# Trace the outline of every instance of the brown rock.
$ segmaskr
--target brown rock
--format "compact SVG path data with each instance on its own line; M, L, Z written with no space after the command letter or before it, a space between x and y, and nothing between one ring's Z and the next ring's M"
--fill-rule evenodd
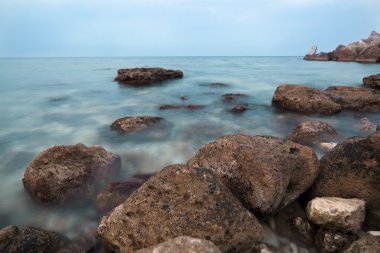
M359 122L354 125L354 129L366 132L368 132L377 127L376 126L376 125L371 122L367 117L355 117L359 120L357 121Z
M105 189L97 194L95 201L95 206L99 213L105 213L111 210L117 206L121 204L134 192L150 178L153 174L139 174L141 175L136 175L130 178L123 182L113 182L108 185Z
M133 117L127 117L121 118L117 120L112 123L111 127L116 130L123 133L133 134L138 133L149 128L151 128L158 125L159 123L163 121L163 118L150 116L135 116Z
M369 235L365 235L360 238L349 245L350 246L341 253L379 253L380 251L380 237L378 236Z
M233 108L230 110L230 112L235 113L241 113L246 111L247 110L249 109L243 106L237 106Z
M329 197L356 198L365 200L367 210L368 220L376 230L380 228L380 215L377 210L380 210L380 157L379 153L380 147L380 132L376 132L368 137L352 138L338 145L321 159L321 171L312 189L312 197Z
M117 82L134 86L141 86L150 85L154 83L161 82L170 79L175 79L183 77L183 72L178 70L169 70L161 68L133 68L131 69L119 69L117 76L115 79Z
M332 53L332 60L339 61L354 61L358 54L355 50L350 48L343 45L339 45Z
M89 197L112 176L120 167L120 156L108 152L103 148L99 146L87 147L81 143L75 145L71 145L53 146L38 154L32 161L26 169L23 180L24 186L29 193L37 200L43 202L47 202L62 203L66 201L80 197Z
M65 239L58 234L53 232L46 231L31 227L24 227L8 226L0 230L0 252L13 253L26 252L31 253L54 252L64 244Z
M224 252L241 252L257 243L261 238L262 229L256 218L247 210L243 206L212 172L206 169L190 169L183 165L174 165L165 168L154 176L140 188L121 205L115 208L109 216L102 219L97 231L98 236L102 239L108 248L118 252L130 252L155 245L161 242L180 236L187 236L209 240Z
M215 83L210 83L209 86L212 87L226 87L229 85L222 83L217 82Z
M317 54L311 55L309 54L305 55L304 60L311 61L330 61L331 59L331 54L329 53L320 53L322 54Z
M136 251L135 253L222 253L213 243L209 241L190 237L186 236L177 237L169 240L165 242L149 248Z
M191 105L193 104L186 105L182 104L174 105L164 104L166 105L161 105L159 106L159 110L165 110L176 109L180 109L197 110L204 109L205 106L201 105Z
M220 177L223 181L242 202L257 215L265 215L273 213L295 200L297 197L308 189L314 181L319 172L319 167L318 160L313 150L308 147L289 141L285 141L277 137L263 136L253 136L240 135L227 135L221 137L212 143L206 145L199 149L196 155L188 161L188 165L193 168L204 168L212 170L216 175Z
M380 88L380 74L378 74L369 76L363 78L363 84L365 87L374 88Z
M296 126L288 137L288 140L305 145L311 145L318 142L325 142L330 141L336 137L336 130L330 125L326 122L322 121L310 120L309 121L305 121Z
M340 232L336 232L321 228L317 232L315 236L315 243L322 253L338 253L356 239L356 236L345 234Z
M181 95L180 100L184 100L182 101L187 100L188 100L188 97L186 96L182 96Z
M313 114L335 114L341 112L342 106L335 102L329 95L322 91L300 85L283 84L278 86L276 90L272 99L272 104L281 108L302 113Z
M367 63L379 63L380 61L380 43L377 44L368 46L361 51L359 55L355 60L358 62Z
M300 234L309 242L314 242L314 236L316 232L316 227L312 224L306 219L299 217L297 217L292 220L292 223L294 227L297 231Z
M248 96L244 94L234 93L236 94L230 93L226 93L228 94L224 94L223 97L223 101L226 102L232 102L236 100L238 98L246 97Z

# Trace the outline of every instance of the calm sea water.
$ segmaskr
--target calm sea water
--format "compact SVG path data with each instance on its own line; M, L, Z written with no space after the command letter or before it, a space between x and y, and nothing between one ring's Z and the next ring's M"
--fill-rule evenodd
M61 232L72 238L97 226L97 216L90 202L78 208L54 207L37 204L24 192L22 181L24 170L33 157L39 152L55 144L73 144L81 142L87 145L101 145L110 151L119 154L123 160L120 181L139 172L155 172L167 165L175 163L183 163L194 154L199 147L224 134L235 133L244 133L254 135L270 135L285 137L294 126L302 120L318 118L290 113L280 113L271 107L271 98L276 87L282 83L302 84L317 88L324 88L334 85L360 86L364 76L380 72L379 65L331 62L306 62L300 57L177 57L173 58L52 58L0 59L0 227L11 224L20 225L30 225ZM161 116L171 123L168 133L164 138L157 139L141 136L137 139L121 137L109 129L110 124L118 118L133 115L144 115ZM120 85L112 81L118 68L156 66L183 70L184 79L171 81L153 87L137 88ZM354 129L356 122L355 116L364 115L374 122L380 122L380 117L375 114L344 112L338 115L319 118L327 121L332 125L345 137L368 134ZM224 93L243 93L249 96L240 102L251 109L242 114L236 115L227 112L235 105L221 102ZM176 110L158 111L159 104L178 104L187 103L205 105L205 109L196 111ZM227 83L227 87L212 88L206 85L213 82ZM178 97L187 96L189 100L182 102Z

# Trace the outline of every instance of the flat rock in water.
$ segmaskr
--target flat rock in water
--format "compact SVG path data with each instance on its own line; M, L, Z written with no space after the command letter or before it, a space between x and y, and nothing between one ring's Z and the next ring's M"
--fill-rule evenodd
M183 72L178 70L172 70L160 68L132 68L130 69L119 69L117 75L115 79L117 82L134 86L144 86L149 85L171 79L183 78Z
M208 240L214 243L223 252L241 252L252 247L262 239L262 229L257 219L237 200L226 186L210 171L206 169L190 169L184 165L173 165L165 168L154 176L123 203L114 209L109 216L103 218L97 230L98 237L102 239L107 248L119 252L131 252L156 245L164 241L180 236L188 236Z
M133 134L141 132L149 128L151 128L158 125L158 124L164 120L163 118L151 116L135 116L131 117L124 117L117 120L112 123L111 127L116 130L123 133Z
M164 104L159 106L159 110L168 110L179 109L196 110L204 109L206 107L202 105L184 104Z
M365 201L358 199L347 199L332 197L325 197L321 198L316 198L309 202L307 208L307 217L311 222L320 226L330 228L344 232L357 232L361 230L365 217Z
M365 87L374 88L380 88L380 74L378 74L369 76L363 78L363 84Z
M80 197L89 197L96 192L96 190L106 183L120 168L120 158L118 155L108 152L103 148L99 146L88 147L82 144L71 145L53 146L40 153L34 158L25 171L23 181L24 186L29 193L37 200L43 202L62 203L72 199L76 199Z
M330 125L326 122L322 121L310 120L309 121L305 121L296 126L288 137L288 140L305 145L311 145L314 143L330 141L335 138L337 133L335 129Z
M35 253L42 252L56 252L60 247L64 245L66 239L65 239L58 234L54 232L46 231L39 229L31 227L24 227L8 226L0 230L0 252L12 253L29 252Z
M251 136L239 134L222 136L215 141L202 147L193 158L188 161L189 167L210 169L218 176L245 205L257 215L261 216L273 213L286 206L296 199L312 185L319 172L319 163L315 154L311 148L289 141L285 141L277 137L265 136Z
M338 145L323 157L320 162L321 166L321 171L312 189L311 194L312 197L330 197L353 198L363 199L366 203L367 214L366 221L371 224L372 229L380 229L380 173L380 130L371 135L366 137L359 137L350 139Z
M207 240L199 239L186 236L181 236L167 241L152 247L136 251L135 253L222 253L213 243Z

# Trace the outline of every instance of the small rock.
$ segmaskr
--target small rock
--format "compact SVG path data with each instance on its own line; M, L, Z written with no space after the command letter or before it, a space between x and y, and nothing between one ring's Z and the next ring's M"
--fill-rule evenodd
M150 116L135 116L133 117L127 117L121 118L117 120L112 123L111 127L116 130L123 133L133 134L138 133L149 128L151 128L158 125L159 123L163 121L163 118Z
M237 94L228 93L226 94L224 94L223 97L223 101L226 102L230 102L235 101L237 98L246 97L248 96L244 94L235 93Z
M377 236L369 235L365 235L360 238L349 245L350 246L341 253L379 253L380 251L380 238Z
M246 111L247 110L249 109L243 106L237 106L233 108L230 110L230 112L235 113L241 113Z
M222 83L217 82L215 83L210 83L209 86L212 87L226 87L229 85Z
M354 125L354 129L362 131L368 132L377 127L376 126L376 125L371 122L367 117L359 117L359 121L358 123Z
M61 236L54 232L46 231L31 227L24 227L8 226L0 230L0 252L12 253L29 252L33 253L44 252L55 252L59 248L63 246L66 240Z
M309 202L306 208L308 220L317 225L342 231L343 232L356 232L360 231L364 221L365 217L365 201L358 199L347 199L332 197L325 197L321 198L316 198Z
M140 87L138 86L143 86L150 85L154 83L165 81L165 80L181 78L183 77L183 72L178 70L169 70L161 68L134 68L130 69L119 69L117 76L114 80L120 83Z
M321 142L323 143L318 143L318 148L324 152L327 153L329 152L337 146L338 144L333 142L329 143L330 142Z
M314 236L316 232L316 227L312 224L307 221L309 220L299 217L297 217L292 220L292 223L294 227L308 242L312 243L314 240Z
M187 100L188 100L188 97L186 96L182 96L181 95L180 100L184 100L182 101Z
M356 237L339 232L335 232L321 228L317 232L315 236L315 242L316 246L320 249L322 253L338 253L353 241L357 238Z
M169 240L165 242L149 248L139 250L134 253L222 253L213 243L207 240L199 239L186 236L177 237Z
M204 109L205 107L206 106L200 105L191 105L193 104L185 105L181 104L177 105L173 105L165 104L166 105L161 105L159 106L159 110L163 110L178 109L196 110Z
M28 166L24 174L23 183L26 190L37 200L43 202L63 203L69 200L81 197L90 197L113 176L116 174L120 167L120 157L112 153L108 152L100 146L88 147L82 144L71 145L53 146L42 152L37 155Z
M312 145L313 143L320 142L331 141L337 134L335 129L328 123L323 121L309 120L310 121L305 121L296 126L292 131L288 138L288 140L305 145Z
M376 88L380 88L380 74L378 74L369 76L363 78L363 84L365 87Z

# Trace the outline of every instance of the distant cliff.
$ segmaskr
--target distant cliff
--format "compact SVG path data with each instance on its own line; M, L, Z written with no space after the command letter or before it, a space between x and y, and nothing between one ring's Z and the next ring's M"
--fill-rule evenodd
M380 63L380 35L374 30L367 39L363 39L357 42L353 42L346 46L344 45L339 45L334 51L326 53L318 53L314 50L310 51L315 53L305 55L304 60L315 61L346 61L350 62L373 63Z

